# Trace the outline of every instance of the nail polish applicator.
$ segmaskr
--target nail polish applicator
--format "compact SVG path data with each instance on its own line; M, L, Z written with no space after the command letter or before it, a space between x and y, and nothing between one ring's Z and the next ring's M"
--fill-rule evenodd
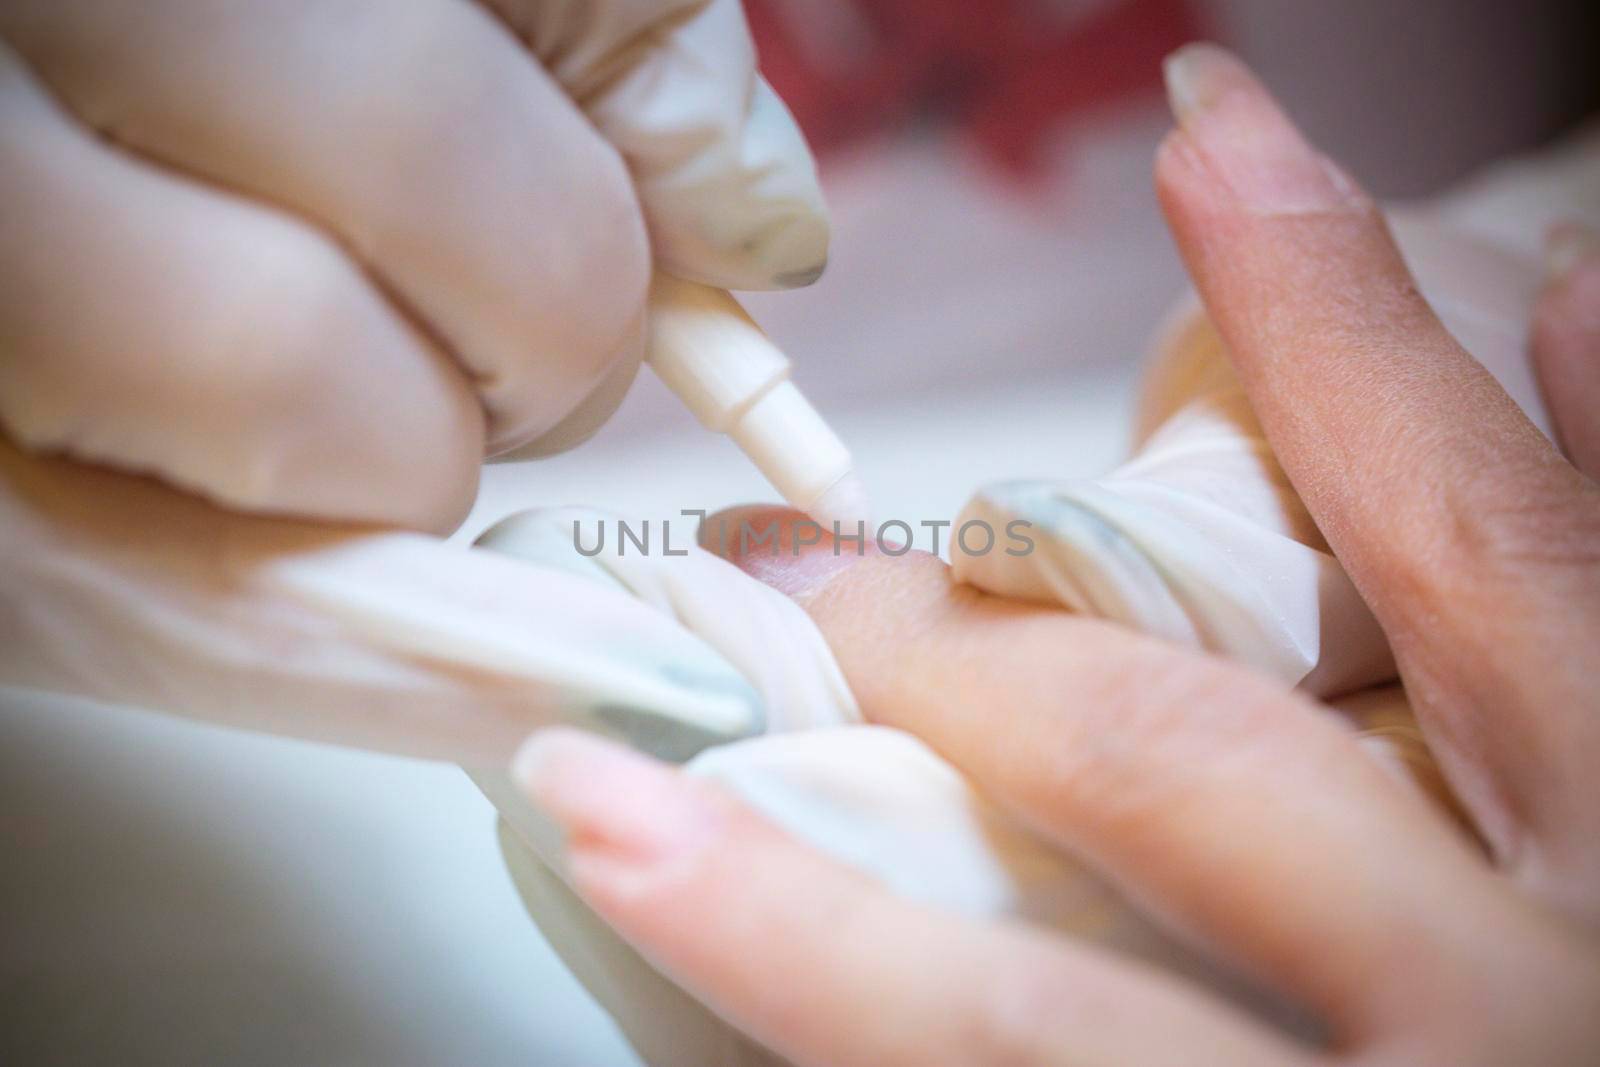
M843 443L789 378L790 362L728 292L658 272L654 275L650 296L646 362L707 429L729 435L787 502L829 529L837 521L845 531L868 519L866 496Z

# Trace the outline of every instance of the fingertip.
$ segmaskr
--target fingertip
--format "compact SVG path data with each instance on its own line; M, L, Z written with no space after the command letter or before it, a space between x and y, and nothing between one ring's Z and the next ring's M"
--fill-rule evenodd
M1179 123L1212 105L1231 89L1238 88L1260 90L1259 82L1241 60L1225 48L1210 41L1195 41L1182 46L1167 56L1161 66L1170 109Z
M1181 126L1175 126L1163 139L1157 149L1154 164L1154 183L1157 200L1178 251L1188 266L1197 289L1205 296L1211 272L1206 270L1212 249L1228 248L1238 243L1248 220L1237 211L1227 185L1207 163L1201 150L1190 133Z
M511 777L521 791L559 824L566 837L568 861L599 860L621 879L644 875L700 849L714 833L720 818L708 792L666 765L598 735L573 728L555 727L534 732L519 748L511 763Z
M800 510L774 505L747 505L727 509L707 517L700 527L699 540L701 547L734 564L749 575L799 601L815 595L837 575L874 550L869 538L834 538L830 532Z
M1557 440L1573 464L1591 477L1600 477L1600 424L1593 415L1600 407L1600 232L1578 223L1563 223L1551 229L1545 244L1546 277L1534 309L1530 341L1531 356L1543 398L1551 416Z
M785 516L801 517L800 511L783 505L762 503L733 505L703 517L696 536L699 547L735 564L742 555L737 538L743 524L751 522L783 521Z
M1367 199L1350 177L1314 149L1269 90L1240 59L1216 45L1199 43L1184 47L1168 57L1163 67L1171 110L1180 128L1187 134L1195 154L1240 210L1266 217L1336 211L1362 207Z
M657 264L675 275L716 287L738 290L784 290L808 285L820 278L828 259L831 230L815 164L801 131L778 96L758 75L750 81L744 109L699 115L709 139L700 151L686 156L680 151L651 153L666 165L642 165L637 150L631 156L641 202L648 220ZM664 131L640 127L633 130L638 150L664 137L679 137L676 128Z
M581 751L590 746L619 747L592 734L572 727L556 726L536 731L523 741L512 757L509 770L512 778L529 798L538 799L537 795L552 774L552 768L561 766L564 754L576 749Z
M821 277L827 267L827 262L825 258L819 262L802 268L785 271L775 276L775 286L780 289L802 288L811 285Z
M782 290L806 287L816 282L823 275L828 263L831 235L831 228L827 218L820 210L807 207L799 210L770 238L752 266L752 275L768 279L765 285L750 287Z
M832 229L820 199L820 192L787 203L766 201L756 189L744 191L750 202L743 207L731 203L724 209L734 230L742 229L746 235L728 246L716 267L719 285L735 290L784 290L807 287L822 277L828 262ZM796 160L788 165L798 169L801 164Z
M769 204L751 203L742 208L736 204L722 208L724 225L733 236L720 235L716 242L704 238L696 242L682 236L666 237L664 224L658 226L657 266L679 277L713 287L738 291L781 291L806 287L817 281L827 268L831 228L825 216L804 207L786 215ZM701 228L712 229L710 221Z
M1544 286L1548 289L1564 283L1569 277L1593 267L1600 258L1600 232L1582 223L1569 220L1552 225L1545 235L1544 248Z
M1156 191L1162 206L1170 218L1175 209L1182 207L1197 193L1203 193L1208 185L1207 176L1191 138L1181 126L1175 126L1163 137L1156 150L1153 169Z

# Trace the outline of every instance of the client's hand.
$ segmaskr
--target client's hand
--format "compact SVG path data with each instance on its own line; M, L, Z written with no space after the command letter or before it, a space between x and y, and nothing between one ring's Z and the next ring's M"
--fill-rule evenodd
M867 717L915 732L1040 834L1087 859L1181 936L1314 1014L1326 1026L1327 1047L1312 1050L1195 988L1098 950L1019 927L978 924L908 903L798 844L709 786L582 735L546 733L526 745L516 768L526 788L567 828L572 884L659 968L758 1040L800 1064L1297 1064L1558 1064L1583 1062L1600 1048L1600 800L1591 774L1600 756L1600 712L1587 659L1600 644L1600 489L1561 457L1441 327L1416 292L1374 207L1341 172L1308 148L1244 69L1211 48L1182 52L1168 71L1180 122L1157 162L1160 191L1179 244L1283 465L1393 642L1413 704L1477 837L1468 836L1369 758L1337 715L1243 669L1090 620L997 600L952 584L944 564L922 555L748 554L740 563L802 602L828 639ZM1573 460L1594 471L1593 411L1600 392L1600 256L1553 282L1534 330L1542 373Z

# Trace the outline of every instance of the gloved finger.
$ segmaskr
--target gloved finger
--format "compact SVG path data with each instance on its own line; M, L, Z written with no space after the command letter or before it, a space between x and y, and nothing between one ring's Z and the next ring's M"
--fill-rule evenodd
M693 543L693 528L686 515L678 524L668 518L655 528L635 522L624 535L623 520L593 509L570 507L527 510L500 521L478 537L475 544L485 549L577 575L626 594L679 623L709 645L746 679L762 698L765 732L785 732L860 721L860 713L831 653L811 620L793 601ZM624 536L637 537L642 529L644 542L628 552Z
M1215 652L1318 697L1351 692L1395 676L1394 659L1371 612L1336 561L1269 451L1237 382L1197 391L1195 400L1122 466L1097 480L1009 481L981 487L955 519L951 530L1017 531L992 552L950 552L954 577L996 595L1059 606L1183 645ZM1204 318L1191 321L1190 336L1220 347Z
M0 682L170 712L259 730L464 763L502 765L530 729L559 722L579 723L675 758L760 730L760 697L726 660L659 610L589 579L416 535L270 519L223 511L155 482L22 452L0 440Z
M28 447L149 473L233 507L437 529L454 527L472 502L482 453L483 417L468 381L430 339L396 315L334 243L297 219L182 179L107 148L55 107L14 52L0 42L0 315L0 419L7 434Z
M565 831L566 876L588 903L654 965L745 1032L794 1063L844 1067L893 1063L1139 1064L1168 1062L1279 1065L1303 1062L1304 1054L1239 1015L1152 971L1093 950L1010 927L963 920L898 898L862 875L799 844L707 783L695 781L611 744L571 731L546 731L529 740L518 755L513 771L533 801L557 820Z
M783 289L810 284L826 266L829 229L814 164L803 137L784 105L756 72L756 53L738 0L480 0L501 14L627 161L647 221L656 262L671 273L701 283L734 289Z
M1534 312L1531 339L1531 354L1542 392L1554 420L1557 438L1569 459L1592 478L1600 478L1600 234L1576 223L1555 228L1548 240L1549 276Z
M1424 803L1363 754L1351 732L1325 710L1241 668L1094 620L990 597L952 582L947 565L930 556L834 555L828 538L795 557L795 512L783 512L783 549L775 557L757 549L734 558L748 572L797 595L828 640L868 720L914 732L1023 822L1093 865L1148 911L1270 988L1283 988L1340 1033L1354 1033L1393 1007L1399 976L1488 964L1474 926L1496 897L1484 865Z
M280 206L332 234L372 275L388 297L454 356L473 382L489 416L489 451L508 451L553 429L620 364L638 363L650 259L644 229L624 165L562 91L490 14L464 0L398 5L350 0L260 0L209 6L201 17L186 0L119 5L28 0L4 6L0 29L75 114L117 146L207 182Z
M1221 50L1204 46L1179 52L1168 73L1180 122L1157 158L1157 184L1178 244L1280 462L1390 640L1420 721L1463 803L1512 873L1550 894L1572 896L1565 886L1600 876L1600 808L1587 799L1600 730L1585 654L1600 621L1600 490L1562 459L1491 376L1446 331L1416 288L1375 206L1306 143L1244 66Z

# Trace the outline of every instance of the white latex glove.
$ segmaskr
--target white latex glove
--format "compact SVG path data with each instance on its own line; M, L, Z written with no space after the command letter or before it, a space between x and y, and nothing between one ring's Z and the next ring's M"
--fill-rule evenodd
M0 5L0 510L0 681L289 733L470 762L504 758L531 727L572 718L644 740L660 717L699 724L691 749L759 728L760 702L734 669L661 613L578 580L365 523L443 532L465 515L485 453L570 446L613 411L637 369L650 264L736 289L800 285L821 271L828 231L809 153L786 111L754 73L754 54L737 0L499 3L356 0L21 0Z
M1043 603L1060 603L1176 642L1221 653L1325 699L1395 679L1396 666L1384 633L1279 466L1220 339L1196 299L1190 297L1174 311L1158 342L1142 389L1135 454L1116 471L1091 481L1027 481L984 486L967 504L954 525L981 519L997 529L1022 518L1042 534L1040 550L1025 556L951 554L956 577L991 593ZM1546 434L1551 426L1526 351L1529 318L1541 282L1538 262L1462 231L1436 212L1417 212L1391 221L1421 290L1449 329Z
M1175 944L1088 868L1015 821L919 739L892 727L867 725L820 630L796 602L708 552L691 547L683 557L618 555L614 550L583 558L574 550L569 525L575 516L590 530L601 516L565 509L519 514L489 531L479 544L541 568L570 573L630 595L677 620L725 657L762 697L765 733L702 751L685 765L689 773L714 780L796 837L866 872L906 898L977 918L1021 920L1106 946L1206 982L1259 1010L1282 1012ZM775 1067L783 1061L739 1033L630 947L568 887L562 833L526 796L503 765L467 769L502 814L500 844L518 891L547 939L651 1067ZM1397 687L1368 694L1347 709L1374 751L1423 788L1434 791L1434 769Z
M503 764L530 729L561 722L584 724L666 757L683 759L707 745L759 732L765 714L756 691L724 657L647 603L580 578L417 534L268 519L226 512L155 482L59 460L28 457L0 438L0 678L9 683L312 739L473 764Z
M786 110L754 72L755 53L737 0L225 0L15 0L0 6L0 425L23 447L144 472L240 509L448 530L466 513L483 455L575 444L615 408L638 366L651 256L669 271L729 288L781 288L813 280L826 261L827 229L812 161Z

